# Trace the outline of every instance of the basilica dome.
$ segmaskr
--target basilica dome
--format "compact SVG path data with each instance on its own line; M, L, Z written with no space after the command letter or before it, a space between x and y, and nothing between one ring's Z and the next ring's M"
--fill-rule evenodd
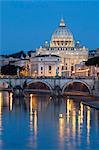
M56 29L52 36L50 44L50 47L74 47L74 43L73 34L72 33L69 29L65 24L63 19L61 19L59 27Z

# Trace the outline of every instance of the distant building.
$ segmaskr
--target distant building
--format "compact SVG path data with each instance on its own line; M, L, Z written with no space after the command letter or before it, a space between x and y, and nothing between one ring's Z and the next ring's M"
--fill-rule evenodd
M59 27L56 29L52 36L50 43L50 46L47 42L45 48L44 46L39 48L39 49L36 50L35 55L50 55L48 54L60 56L61 60L61 62L60 69L59 69L61 73L58 73L64 76L71 76L75 69L75 65L81 63L79 62L86 61L88 58L88 48L85 48L85 46L80 46L80 42L79 41L75 44L73 35L71 31L69 29L65 24L63 19L61 19ZM33 54L34 56L34 53Z
M88 58L90 58L94 57L99 56L99 48L95 49L97 50L90 50L89 53Z
M14 64L15 63L15 59L11 57L7 57L2 55L0 55L0 75L1 73L1 67L9 64Z
M88 54L88 58L91 58L95 56L96 52L96 50L90 50Z
M97 48L96 51L95 56L99 56L99 48Z
M27 68L29 68L30 65L29 60L29 56L25 57L25 59L22 55L20 58L16 57L6 56L7 55L3 56L1 54L0 59L0 75L1 73L1 67L4 66L8 65L8 64L17 66L22 67L26 68L24 69L24 71L20 73L22 74L20 75L26 75L24 76L30 75L30 72L28 72L29 70L30 69L25 69Z
M20 72L19 74L22 76L31 76L31 68L30 70L31 66L29 57L25 57L27 58L20 58L19 60L15 61L15 66L19 66L19 67L23 68Z
M61 75L60 73L62 72L59 70L60 68L61 61L59 56L53 55L38 55L34 57L33 56L30 60L31 64L31 75L35 77L38 76L52 76Z
M14 64L17 66L24 67L24 69L21 73L21 75L28 76L68 76L77 75L77 73L78 71L80 75L81 70L83 70L84 73L82 74L86 75L87 74L88 76L88 72L85 71L84 68L82 69L82 63L81 62L87 61L88 57L90 57L93 54L89 52L88 48L85 48L85 46L81 46L80 42L78 40L75 44L73 33L70 30L65 23L63 19L62 18L58 27L52 35L50 43L47 42L47 41L41 46L34 51L32 50L28 52L28 56L25 55L23 51L21 51L18 53L11 55L7 58L0 57L1 66L9 63ZM99 52L99 50L97 50L97 55ZM79 65L81 68L81 69L79 69ZM89 54L91 55L89 56L87 55ZM86 68L84 65L83 68L84 66L86 70ZM94 56L96 54L95 52ZM13 57L9 57L11 56L13 56Z
M90 71L89 67L85 65L85 62L81 62L80 64L76 64L75 67L74 76L85 77L86 76L90 76Z

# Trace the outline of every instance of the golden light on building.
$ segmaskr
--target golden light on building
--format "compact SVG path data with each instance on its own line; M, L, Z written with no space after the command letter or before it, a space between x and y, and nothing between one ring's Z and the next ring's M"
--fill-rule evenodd
M90 144L90 108L91 107L87 106L87 143Z
M30 63L26 61L24 65L25 66L21 66L23 67L20 71L20 73L19 71L20 76L27 76L31 75L30 72L30 67L31 69ZM20 61L20 63L21 63L21 62Z
M64 23L63 17L60 22L60 24L58 28L57 27L57 31L56 29L52 36L50 43L50 47L52 48L57 47L74 47L74 41L72 32L71 32L67 26L65 26L65 21Z
M67 25L65 25L64 19L61 19L60 24L57 29L53 32L50 42L47 46L43 45L43 47L38 48L34 54L33 52L33 58L32 56L30 63L31 61L31 74L35 74L34 73L36 67L37 72L37 76L56 76L56 71L58 67L58 75L61 76L71 76L76 74L76 65L81 63L82 62L87 60L88 58L88 48L85 48L83 45L82 47L79 41L78 41L75 43L74 35L73 34L70 29L69 29ZM52 58L50 59L49 58L48 56L46 60L44 57L47 55L49 55L49 56L53 55L55 59ZM47 64L52 66L52 72L49 72ZM83 72L80 72L80 74L84 74L85 75L87 71L87 70ZM39 57L43 56L44 59L43 59ZM57 59L57 57L55 58L55 56L58 56L59 58ZM52 61L54 62L50 61L51 60L54 60ZM59 60L57 61L55 60ZM35 57L36 56L38 57ZM40 69L41 68L43 69ZM79 72L78 73L79 75Z

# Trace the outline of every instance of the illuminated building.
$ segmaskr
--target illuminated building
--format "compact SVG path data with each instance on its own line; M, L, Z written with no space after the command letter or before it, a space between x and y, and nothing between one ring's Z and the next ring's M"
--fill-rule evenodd
M60 75L62 74L58 74L62 71L59 70L60 66L60 61L61 63L60 57L56 55L38 55L36 56L31 58L31 72L32 76L36 77L37 76L56 76L56 74ZM58 71L57 69L58 67ZM57 74L56 72L57 70Z
M2 60L3 64L7 64L6 63L7 60L7 63L12 62L17 66L20 66L25 68L24 70L20 72L20 75L25 76L57 76L55 75L62 76L71 76L75 75L76 67L76 65L81 63L82 62L87 60L88 58L88 52L89 54L88 48L85 48L85 46L81 46L80 42L78 40L75 44L73 33L70 30L65 23L63 19L62 18L58 27L54 32L52 35L52 36L49 44L47 41L46 41L44 45L39 48L34 52L31 51L30 56L29 53L24 58L23 55L22 51L21 53L21 57L19 58L13 58L9 56L9 58L5 58L5 60L4 61L1 57L0 60ZM85 71L84 75L86 76L86 70L83 70L83 72ZM87 70L87 74L88 76L88 72ZM51 71L52 70L54 71Z
M76 64L75 66L75 70L74 75L77 76L84 77L82 76L86 77L84 76L89 76L90 74L90 68L84 64L86 63L84 62L79 63L81 64Z
M61 57L61 61L60 68L59 67L60 73L58 74L65 76L71 76L75 71L75 65L81 63L79 62L86 61L88 58L88 49L84 46L80 46L79 40L76 44L75 44L73 35L71 31L69 29L65 24L63 19L61 19L59 27L58 27L52 35L52 37L50 43L50 47L47 43L46 41L45 46L41 47L40 48L36 50L36 55L44 55L48 54L60 56Z

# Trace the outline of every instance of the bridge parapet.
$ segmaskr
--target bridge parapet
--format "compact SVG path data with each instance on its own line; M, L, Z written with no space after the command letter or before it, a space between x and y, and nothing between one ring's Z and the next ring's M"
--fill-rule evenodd
M75 77L70 78L56 77L58 78L52 77L48 77L50 78L46 77L39 78L27 77L12 77L6 78L8 77L2 77L4 78L0 78L0 82L2 82L6 83L10 85L10 83L13 88L17 86L20 86L22 89L24 84L26 81L27 85L28 85L32 83L40 82L45 84L49 87L52 92L53 90L56 86L59 86L62 91L63 92L65 88L69 83L78 82L82 83L86 85L90 91L91 94L92 92L92 90L95 83L95 79L89 78L90 77L86 78L81 78L77 77L79 78L73 78Z

